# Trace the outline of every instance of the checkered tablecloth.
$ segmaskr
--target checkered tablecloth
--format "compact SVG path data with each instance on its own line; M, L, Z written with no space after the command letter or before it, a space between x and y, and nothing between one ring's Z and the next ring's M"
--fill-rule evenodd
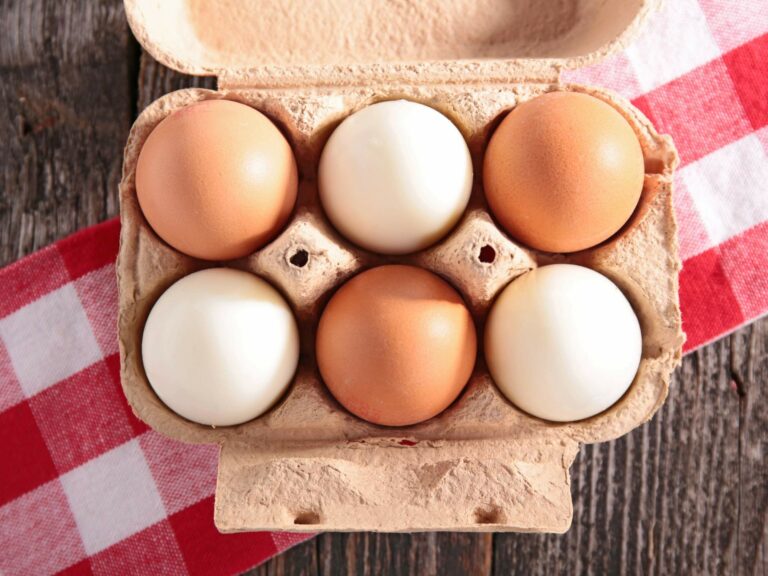
M116 330L117 299L114 268L119 224L114 220L81 232L0 271L0 575L47 574L63 570L69 574L233 574L251 567L306 537L284 534L219 535L212 522L217 448L181 445L150 430L133 416L120 390ZM653 17L641 39L623 53L595 67L566 74L565 80L606 86L630 98L660 129L673 135L682 158L675 192L682 254L681 298L688 351L768 312L768 122L768 1L667 0L664 11Z

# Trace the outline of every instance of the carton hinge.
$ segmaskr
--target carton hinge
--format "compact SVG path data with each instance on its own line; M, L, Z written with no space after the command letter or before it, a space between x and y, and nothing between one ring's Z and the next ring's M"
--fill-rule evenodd
M513 60L445 61L410 63L391 63L351 65L296 66L292 67L266 66L246 70L224 71L218 77L218 89L241 89L246 88L269 89L303 89L375 86L379 87L444 85L511 85L523 83L540 83L549 84L558 83L562 64L557 59L535 60Z

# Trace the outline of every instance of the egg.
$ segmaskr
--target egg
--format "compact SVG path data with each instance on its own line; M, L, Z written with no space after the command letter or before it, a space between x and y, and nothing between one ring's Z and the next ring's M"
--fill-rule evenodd
M511 282L496 299L487 319L484 338L485 356L490 373L501 392L516 406L537 417L558 422L575 421L591 417L607 409L623 396L633 381L641 360L642 342L639 322L627 299L614 283L599 273L584 267L566 264L557 264L536 269Z
M430 107L410 101L399 100L373 104L349 116L334 130L323 150L318 168L319 194L323 209L336 229L350 241L368 250L385 254L406 254L428 247L447 234L463 214L470 196L473 177L472 164L469 151L461 133L449 119Z
M164 292L152 308L143 330L141 349L143 365L149 383L162 402L182 417L204 425L225 426L240 424L262 415L284 394L292 379L299 359L299 338L297 326L291 309L279 293L265 281L249 273L233 269L213 268L194 273L180 279Z
M506 116L494 133L487 147L483 168L484 191L491 211L500 224L512 237L533 248L544 251L564 253L582 250L596 245L611 237L628 221L640 199L644 178L644 161L641 146L632 128L622 115L610 105L590 95L574 92L551 92L519 105Z
M457 291L435 274L414 266L386 265L365 271L344 284L333 296L322 313L317 331L316 356L322 378L332 395L350 412L372 423L390 426L404 426L424 421L440 413L458 397L471 375L476 357L476 335L473 319Z
M174 248L193 257L209 260L227 260L247 256L276 236L291 214L297 195L297 167L289 143L275 125L257 110L240 103L224 100L210 100L193 104L175 112L160 122L148 136L139 154L136 170L136 192L142 212L157 235Z

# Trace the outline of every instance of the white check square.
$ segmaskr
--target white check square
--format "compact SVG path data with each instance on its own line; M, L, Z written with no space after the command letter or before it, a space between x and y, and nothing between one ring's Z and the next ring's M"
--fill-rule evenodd
M653 16L644 33L627 48L626 53L635 71L637 79L644 90L649 91L670 81L718 57L720 50L710 30L705 16L696 0L675 0L669 2L665 2L661 11Z
M153 478L138 442L134 439L61 476L61 481L87 553L93 555L165 518L166 513Z
M702 222L713 242L719 244L768 219L768 156L758 138L751 134L706 156L699 160L682 168L680 172Z
M0 321L0 337L4 343L20 385L26 396L30 397L101 359L102 353L73 284L68 284L17 310Z

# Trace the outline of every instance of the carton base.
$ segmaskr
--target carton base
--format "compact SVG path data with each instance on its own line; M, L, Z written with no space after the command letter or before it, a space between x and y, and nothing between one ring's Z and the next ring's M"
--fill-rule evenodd
M502 531L563 533L570 527L572 516L569 469L578 449L577 443L548 445L532 451L531 447L503 441L427 442L389 441L377 439L332 447L308 445L256 450L251 444L225 444L220 454L215 510L215 524L221 532L272 530L303 532L326 531Z

